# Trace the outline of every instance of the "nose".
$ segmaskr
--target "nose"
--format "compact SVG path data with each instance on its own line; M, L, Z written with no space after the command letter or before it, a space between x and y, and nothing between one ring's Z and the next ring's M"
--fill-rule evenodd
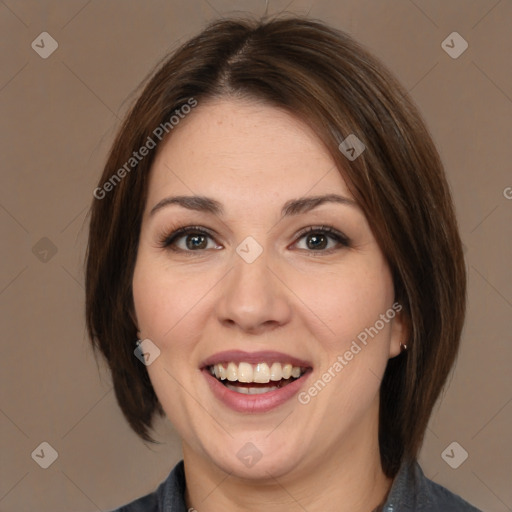
M226 276L221 287L217 304L216 311L219 321L227 327L236 328L247 333L256 334L272 330L289 322L291 317L291 303L288 291L282 280L277 277L278 271L270 268L266 252L264 251L253 263L248 263L236 254L235 257L234 267Z

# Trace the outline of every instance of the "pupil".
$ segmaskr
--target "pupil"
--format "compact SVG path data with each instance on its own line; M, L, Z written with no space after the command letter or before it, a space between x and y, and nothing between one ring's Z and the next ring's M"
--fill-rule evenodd
M308 238L308 247L312 249L325 248L326 246L326 237L323 235L313 234L315 235L310 235Z
M197 248L201 249L205 248L205 239L204 235L196 234L198 235L190 235L187 239L187 248L190 249L197 249Z

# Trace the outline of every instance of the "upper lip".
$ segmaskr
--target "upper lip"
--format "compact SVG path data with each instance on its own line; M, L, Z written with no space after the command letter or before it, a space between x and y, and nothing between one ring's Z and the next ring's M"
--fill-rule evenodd
M261 362L270 363L278 362L284 364L291 364L294 366L307 368L311 367L311 363L309 362L284 353L273 351L269 351L247 352L239 350L229 350L227 351L219 352L205 359L201 364L201 368L205 368L219 363L232 362L239 363L244 362L252 364L263 363Z

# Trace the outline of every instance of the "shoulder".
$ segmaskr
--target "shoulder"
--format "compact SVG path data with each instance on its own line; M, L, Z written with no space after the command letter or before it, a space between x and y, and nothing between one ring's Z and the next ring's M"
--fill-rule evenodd
M395 478L387 500L382 512L437 512L441 511L452 512L481 512L481 511L457 495L440 485L427 478L417 462L413 461L403 465Z
M425 486L428 492L430 508L425 510L433 511L444 510L456 512L482 512L459 496L453 493L444 487L430 480L425 477Z
M158 487L155 491L111 511L109 512L161 512L165 511L180 512L186 512L186 507L184 499L185 483L183 461L180 461L173 469L166 479Z
M158 495L157 491L137 499L110 512L158 512L160 511Z

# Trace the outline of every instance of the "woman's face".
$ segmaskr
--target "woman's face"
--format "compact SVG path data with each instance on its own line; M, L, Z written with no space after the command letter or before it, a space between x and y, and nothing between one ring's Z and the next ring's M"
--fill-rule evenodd
M161 404L183 440L184 453L243 477L260 478L310 470L334 455L345 460L377 443L379 387L388 359L398 354L403 331L390 272L363 213L356 204L331 157L311 129L289 114L263 103L222 99L201 104L178 125L157 156L152 169L133 280L134 300L140 338L152 340L161 354L146 368ZM177 229L192 226L189 232L175 233ZM309 200L327 195L326 200Z

